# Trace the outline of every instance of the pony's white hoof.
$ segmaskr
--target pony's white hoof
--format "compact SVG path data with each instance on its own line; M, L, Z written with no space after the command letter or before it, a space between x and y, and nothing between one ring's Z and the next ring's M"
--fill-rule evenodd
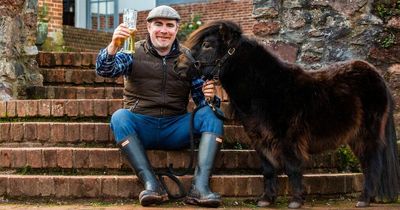
M293 209L297 209L301 207L302 205L302 204L298 202L293 201L289 203L288 208Z
M257 202L257 206L260 207L267 207L271 205L271 202L265 200L261 200Z
M369 202L362 201L358 201L356 205L357 208L361 208L368 207L370 205Z

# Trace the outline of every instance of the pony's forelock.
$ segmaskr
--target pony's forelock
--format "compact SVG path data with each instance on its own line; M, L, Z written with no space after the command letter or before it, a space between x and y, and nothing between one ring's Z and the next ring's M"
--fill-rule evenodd
M234 21L224 20L221 20L217 21L213 21L205 24L191 34L188 38L184 45L189 48L192 48L197 45L201 42L203 41L204 37L208 36L208 35L216 33L217 31L221 31L221 29L224 29L226 33L231 33L232 37L236 36L240 36L242 35L242 31L239 25L233 22Z

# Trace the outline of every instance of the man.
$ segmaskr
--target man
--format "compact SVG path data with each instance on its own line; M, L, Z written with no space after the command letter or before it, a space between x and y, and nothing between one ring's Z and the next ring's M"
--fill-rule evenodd
M156 177L144 149L157 149L174 150L186 148L190 145L190 114L186 109L190 93L197 106L202 106L195 116L194 133L201 136L199 145L198 162L191 188L185 200L186 203L213 207L219 206L221 202L220 195L211 191L209 187L209 179L211 175L215 157L222 141L223 129L223 122L217 118L209 106L206 106L206 98L217 106L221 103L215 95L214 81L204 81L198 78L186 78L173 69L174 62L181 53L176 36L178 31L180 16L173 8L166 6L159 6L150 11L147 18L147 29L149 33L146 39L136 43L134 55L118 52L122 43L129 35L129 31L124 24L119 25L114 31L111 43L106 48L101 50L97 58L96 67L97 74L106 77L124 76L124 109L117 110L111 117L111 126L117 144L125 155L141 181L144 185L144 189L139 195L140 205L147 206L160 203L168 199L167 193Z

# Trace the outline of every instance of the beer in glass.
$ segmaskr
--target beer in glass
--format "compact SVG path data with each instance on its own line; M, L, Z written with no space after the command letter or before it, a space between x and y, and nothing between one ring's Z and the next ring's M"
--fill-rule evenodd
M133 54L135 51L135 35L137 20L137 11L133 9L124 9L123 12L123 21L130 31L130 36L124 41L123 50L121 50L125 53L128 53Z

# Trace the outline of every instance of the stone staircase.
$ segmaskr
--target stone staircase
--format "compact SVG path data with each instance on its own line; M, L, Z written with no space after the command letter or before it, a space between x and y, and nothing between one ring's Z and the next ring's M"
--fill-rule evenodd
M97 53L47 53L41 52L38 56L38 62L44 77L44 87L30 87L28 100L16 100L0 103L0 196L8 198L47 198L56 199L77 198L116 199L137 197L142 187L123 156L115 146L108 122L113 112L122 107L122 79L106 79L95 75L94 66ZM215 165L215 174L211 180L211 187L225 197L258 197L262 192L262 177L259 171L259 163L254 150L246 149L250 140L245 134L241 125L234 122L230 122L225 125L226 140ZM363 178L361 173L337 173L338 163L335 151L313 157L306 167L305 182L307 194L319 196L330 196L357 193L361 191ZM182 151L148 151L151 163L158 170L164 170L171 162L177 170L181 170L189 164L190 150ZM286 195L290 190L286 175L280 175L279 180L279 195ZM186 189L189 188L192 174L179 177ZM219 88L219 94L223 101L222 109L226 111L228 102L226 94ZM167 183L174 192L178 189L167 179Z

